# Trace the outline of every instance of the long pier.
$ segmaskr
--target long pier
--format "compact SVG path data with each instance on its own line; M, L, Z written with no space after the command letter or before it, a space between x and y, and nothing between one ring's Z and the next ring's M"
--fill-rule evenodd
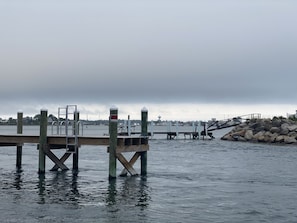
M23 127L22 123L23 115L20 111L18 114L17 127L17 134L11 135L0 135L0 146L5 147L14 146L17 148L16 155L16 167L20 169L22 165L22 153L23 145L27 143L36 144L39 152L38 173L43 175L45 172L45 167L46 157L48 157L54 164L52 171L56 171L60 169L64 171L69 169L64 163L72 154L73 158L73 170L78 170L79 152L81 147L85 145L100 146L107 146L107 151L109 154L109 179L116 178L116 170L117 160L123 165L124 169L120 175L125 176L129 173L132 175L138 175L133 166L140 156L141 168L141 175L147 175L147 152L149 149L147 129L147 121L148 113L146 109L141 110L142 129L139 136L120 136L117 131L118 115L118 108L111 108L110 111L109 136L100 136L96 137L92 136L82 136L78 135L78 120L79 114L75 108L73 123L74 129L71 134L59 135L48 135L47 132L48 121L47 110L41 110L40 131L40 135L26 135L22 134ZM53 152L57 149L64 149L65 152L63 156L59 158ZM134 154L130 161L126 160L123 154L121 154L127 152L134 152Z
M187 140L187 136L189 136L189 139L199 139L202 135L198 133L200 132L183 131L178 132L168 131L158 131L154 132L148 132L148 137L152 138L154 134L155 135L167 135L167 139L170 140L174 139L180 135L183 135L185 140L186 138ZM128 133L124 132L119 133L120 136L128 136ZM131 132L130 135L138 135L141 133L139 132ZM210 138L212 138L211 135L213 134L209 134Z
M168 140L177 139L177 138L182 139L178 136L183 136L182 140L183 139L214 139L213 131L232 127L236 126L242 123L243 120L254 119L261 118L261 114L256 113L249 114L222 120L218 120L202 121L197 121L192 123L192 130L189 129L190 125L188 127L186 131L184 127L183 130L181 130L178 122L176 122L174 128L172 126L172 122L167 123L167 130L159 130L155 131L154 128L153 121L151 124L148 132L148 136L152 139L154 135L165 135ZM128 121L122 126L120 126L119 133L120 135L124 136L137 135L142 134L138 131L131 131L131 124L128 116Z

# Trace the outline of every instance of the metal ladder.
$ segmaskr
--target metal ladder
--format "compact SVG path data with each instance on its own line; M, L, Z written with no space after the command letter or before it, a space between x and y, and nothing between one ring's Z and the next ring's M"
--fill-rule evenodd
M78 128L79 128L78 124L78 120L76 120L77 116L76 117L77 111L77 105L68 105L65 107L59 107L58 110L58 120L65 120L65 135L66 143L65 141L66 152L71 153L76 153L78 148ZM73 120L68 117L73 114ZM62 129L59 129L59 134L62 134ZM64 125L60 125L61 128Z

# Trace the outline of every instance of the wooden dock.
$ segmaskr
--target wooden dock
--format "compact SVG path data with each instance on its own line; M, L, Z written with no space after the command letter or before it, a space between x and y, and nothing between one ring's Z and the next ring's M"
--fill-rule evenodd
M22 134L22 113L18 113L17 134L11 135L0 135L0 146L4 147L8 147L12 146L17 148L16 157L16 164L17 168L21 168L22 164L22 150L24 144L36 144L39 152L39 161L38 174L45 174L45 157L49 157L54 164L52 171L63 170L67 170L69 169L64 163L72 154L73 158L73 170L78 170L78 158L80 149L85 145L98 146L106 146L109 154L109 179L112 179L116 177L116 166L117 160L125 167L120 176L128 175L126 174L129 173L134 176L138 174L133 167L138 158L141 157L141 175L146 175L147 171L147 152L149 149L147 131L147 110L142 110L142 131L140 136L119 136L117 132L117 108L112 108L110 111L110 115L109 136L81 136L76 134L66 135L47 135L47 110L41 110L40 135L26 135ZM64 155L60 158L55 155L53 151L57 149L64 149L65 151ZM127 152L135 152L135 153L131 160L127 161L123 154L121 154ZM79 121L74 117L74 123ZM76 113L76 117L80 117ZM74 132L78 132L74 128ZM75 123L74 126L78 126Z
M117 136L117 152L129 152L137 150L142 151L147 151L148 143L147 137L131 136ZM22 146L25 144L39 144L39 135L23 135L17 134L15 135L0 135L0 146ZM78 136L78 148L85 145L100 146L109 146L109 136L102 136L98 137L92 136ZM66 149L66 136L47 136L47 140L48 146L54 149ZM69 143L74 143L74 139L70 139Z
M236 126L242 123L242 119L245 117L247 119L252 118L256 118L260 116L260 114L251 114L247 115L231 118L233 119L217 120L211 120L207 122L203 121L197 121L192 123L192 129L187 129L187 130L179 128L178 122L175 123L175 127L173 129L171 121L169 121L167 127L167 131L165 130L154 131L152 122L150 128L148 132L148 136L152 139L156 135L165 135L168 140L179 139L194 139L192 140L201 139L214 139L213 131L232 127ZM119 131L119 135L138 135L142 133L138 131L131 131L130 122L128 118L128 125L125 124L120 127Z

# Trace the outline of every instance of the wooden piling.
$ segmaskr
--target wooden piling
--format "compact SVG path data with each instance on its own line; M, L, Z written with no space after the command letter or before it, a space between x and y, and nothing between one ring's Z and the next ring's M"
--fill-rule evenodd
M45 109L41 110L40 123L40 127L39 144L39 168L38 173L41 174L45 173L45 160L46 156L45 155L45 151L44 151L47 145L47 110L43 110Z
M109 141L109 180L116 178L116 167L117 159L116 155L117 141L117 135L118 113L118 109L115 107L111 107L113 108L110 108L109 127L109 136L110 134Z
M147 137L148 135L148 112L147 108L144 107L141 111L141 136ZM147 174L147 151L143 152L141 152L141 174L142 176L146 176ZM144 139L147 140L149 139Z
M74 134L72 135L79 135L79 124L78 126L79 120L79 112L75 112L74 115L74 128L73 126ZM74 171L78 171L78 164L79 152L79 148L77 148L79 147L75 148L75 152L73 154L73 169ZM77 146L76 144L75 146Z
M22 145L20 144L18 145L17 146L16 163L16 165L17 169L21 169L22 163ZM23 114L22 112L18 112L17 115L17 134L22 134L23 132Z

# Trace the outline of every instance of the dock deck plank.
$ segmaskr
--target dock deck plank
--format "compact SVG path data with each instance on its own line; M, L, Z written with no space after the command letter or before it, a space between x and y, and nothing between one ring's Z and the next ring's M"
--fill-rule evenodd
M37 135L29 135L18 134L14 135L0 135L0 145L4 146L7 145L11 145L11 146L15 145L24 144L28 143L39 144L39 136ZM78 146L86 145L103 146L108 146L109 144L109 136L79 136L78 139ZM120 146L124 146L126 141L128 140L134 143L131 144L133 145L140 145L142 140L139 140L143 137L137 136L118 136L118 145ZM54 136L50 135L52 136L47 136L47 143L50 145L64 145L66 141L66 137L61 135L57 136ZM74 142L74 138L70 139L70 143L71 143L71 139Z

